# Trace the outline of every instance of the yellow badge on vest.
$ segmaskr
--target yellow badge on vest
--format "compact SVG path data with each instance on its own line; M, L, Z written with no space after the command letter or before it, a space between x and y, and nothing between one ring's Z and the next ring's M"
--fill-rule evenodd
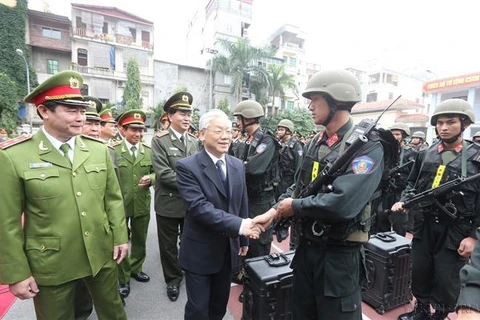
M313 164L311 176L311 181L314 181L318 175L319 169L320 166L318 161L314 161Z
M436 175L432 184L432 188L435 188L439 186L444 174L446 166L444 165L439 165L439 167L437 169Z

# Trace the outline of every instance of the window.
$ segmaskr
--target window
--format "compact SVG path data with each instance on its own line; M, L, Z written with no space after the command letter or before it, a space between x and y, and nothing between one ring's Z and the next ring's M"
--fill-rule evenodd
M294 57L289 57L289 61L288 62L289 66L291 66L295 67L296 65L296 58Z
M287 109L289 110L293 110L294 106L294 102L292 101L287 101Z
M387 74L386 77L386 83L391 84L395 86L398 86L398 76L396 75L391 74Z
M42 36L49 38L61 40L61 31L56 29L47 28L43 27L42 30Z
M377 95L379 95L375 92L371 93L369 93L366 98L366 102L373 102L377 101Z
M103 34L107 34L109 33L108 30L108 24L109 23L105 22L103 24L102 32Z
M394 93L390 92L389 95L389 99L393 99Z
M78 49L77 52L77 61L78 65L83 66L87 66L88 64L88 51L85 49Z
M376 84L380 83L380 75L378 72L377 74L373 74L369 76L370 83L372 84Z
M59 64L58 60L47 59L47 74L51 74L51 75L55 74L59 72Z
M136 41L136 29L134 28L129 28L130 32L134 42Z

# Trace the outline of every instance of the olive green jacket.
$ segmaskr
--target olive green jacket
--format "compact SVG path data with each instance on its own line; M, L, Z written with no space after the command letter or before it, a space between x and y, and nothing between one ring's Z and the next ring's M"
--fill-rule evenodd
M11 284L21 281L33 275L38 285L58 285L72 280L91 275L96 275L108 259L113 259L113 246L127 243L125 216L122 197L109 152L104 144L94 139L77 135L75 144L73 167L67 159L54 148L41 130L30 138L21 136L12 146L0 145L0 175L2 182L0 189L0 284ZM24 215L24 226L22 231L22 211Z
M140 143L137 157L134 161L130 151L128 150L124 140L114 145L114 147L120 182L124 203L126 215L129 217L138 217L148 215L150 214L150 207L151 199L150 188L139 187L138 184L139 180L145 175L149 176L151 181L151 185L155 185L155 174L153 171L151 156L151 151L150 147L144 144Z
M186 146L177 138L171 129L158 133L153 138L151 143L152 147L152 162L154 170L156 174L155 193L155 210L157 215L173 218L180 218L185 216L186 209L186 205L184 201L181 197L177 188L176 177L176 165L177 161L183 158L194 154L198 152L198 140L192 135L188 134Z

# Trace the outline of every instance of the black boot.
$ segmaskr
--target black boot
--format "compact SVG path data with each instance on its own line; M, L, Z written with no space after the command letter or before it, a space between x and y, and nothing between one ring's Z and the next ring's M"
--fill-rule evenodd
M443 320L448 316L449 312L436 310L434 314L433 313L429 319L430 320Z
M408 313L401 314L398 318L398 320L429 320L431 315L429 305L424 304L418 301L417 301L415 305L415 306L414 310Z

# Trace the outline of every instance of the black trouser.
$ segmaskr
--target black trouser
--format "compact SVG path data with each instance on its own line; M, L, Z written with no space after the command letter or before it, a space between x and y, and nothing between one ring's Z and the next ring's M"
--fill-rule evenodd
M432 303L436 310L454 312L460 289L459 271L466 264L467 259L460 256L456 250L460 241L467 236L468 226L464 226L452 223L436 222L434 217L426 215L425 221L414 237L412 245L412 292L416 299L426 304Z
M302 238L295 254L292 264L293 274L292 303L293 319L308 320L362 320L361 299L361 282L363 278L362 246L346 247L339 246L331 247L325 244L318 244Z

